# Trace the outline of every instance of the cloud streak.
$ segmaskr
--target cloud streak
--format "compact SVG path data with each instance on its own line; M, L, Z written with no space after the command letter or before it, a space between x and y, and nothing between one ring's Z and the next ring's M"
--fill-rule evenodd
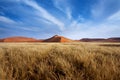
M94 21L90 20L83 22L79 22L79 20L77 20L71 21L73 22L69 25L69 29L62 34L66 36L67 36L67 37L75 39L86 38L98 38L96 37L100 38L115 37L120 37L120 26L119 28L120 24L120 11L119 11L115 13L110 16L103 21L99 23L97 23Z
M109 17L108 20L116 21L120 21L120 9L119 11Z
M68 0L52 0L54 4L55 7L61 11L66 14L66 15L69 20L72 19L72 12L70 4L70 1Z
M54 24L55 24L61 29L59 30L64 30L65 26L64 28L64 23L59 20L53 16L46 10L40 6L34 1L32 0L33 1L29 0L22 1L24 2L24 3L32 7L38 11L40 11L38 12L42 14L38 16L42 17L47 20L53 23Z
M13 20L4 16L0 16L0 22L4 22L10 24L14 24L17 23Z
M91 10L92 16L96 19L104 19L110 16L120 10L120 0L98 0L98 2L93 5Z

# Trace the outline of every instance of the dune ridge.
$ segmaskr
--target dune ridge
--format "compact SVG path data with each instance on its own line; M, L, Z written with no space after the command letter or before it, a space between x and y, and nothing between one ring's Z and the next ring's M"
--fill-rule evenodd
M104 39L106 38L83 38L79 40L74 40L64 37L65 36L54 35L54 36L47 39L36 39L32 38L24 37L19 36L11 37L0 39L0 42L120 42L120 37L115 37Z

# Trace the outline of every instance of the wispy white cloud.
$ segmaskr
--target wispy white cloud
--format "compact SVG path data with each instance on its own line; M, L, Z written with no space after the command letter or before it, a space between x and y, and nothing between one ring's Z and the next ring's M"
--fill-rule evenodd
M68 9L67 7L66 12L68 19L72 19L72 13L69 7Z
M120 11L117 12L109 17L108 16L108 20L117 21L119 20L120 22Z
M91 11L93 18L98 19L103 19L108 17L120 10L120 0L98 0L97 3L95 3L92 7Z
M9 29L11 26L11 28L23 30L30 31L39 31L39 28L37 27L25 26L24 23L19 21L20 22L17 22L9 18L4 16L0 16L0 22L3 22L0 24L4 24L4 26L9 25ZM1 30L7 30L3 28L4 29L0 29Z
M62 33L62 35L63 35L72 39L88 38L99 38L114 37L119 37L120 35L120 31L119 33L120 29L118 25L114 25L103 23L99 25L94 25L94 23L88 23L90 22L86 23L88 22L84 23L80 24L80 23L76 25L78 26L74 26L68 30Z
M52 15L45 9L43 8L39 5L33 0L27 0L23 1L24 3L32 7L38 11L40 13L39 16L42 17L47 20L53 23L54 24L55 24L61 29L59 30L64 30L65 26L64 28L64 23L59 20Z
M68 18L68 19L72 19L72 12L70 4L70 1L68 0L52 0L54 4L55 7L64 13L65 13Z
M0 16L0 22L3 22L11 24L14 24L17 23L13 20L4 16Z
M105 4L105 2L100 0L97 2L99 3L94 4L92 9L91 10L92 16L95 18L101 17L103 14L105 6L104 8Z
M70 28L61 34L64 35L70 38L76 39L85 38L100 38L115 37L120 37L120 11L119 11L114 14L110 16L106 19L105 18L104 22L96 23L96 22L91 20L83 22L79 22L78 20L74 20L70 25L68 25L69 27Z

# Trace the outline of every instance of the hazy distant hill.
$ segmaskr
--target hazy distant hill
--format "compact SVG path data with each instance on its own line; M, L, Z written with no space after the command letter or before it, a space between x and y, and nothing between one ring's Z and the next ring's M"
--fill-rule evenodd
M120 38L116 37L112 38L107 38L109 39L100 38L84 38L79 40L79 41L86 42L120 42Z

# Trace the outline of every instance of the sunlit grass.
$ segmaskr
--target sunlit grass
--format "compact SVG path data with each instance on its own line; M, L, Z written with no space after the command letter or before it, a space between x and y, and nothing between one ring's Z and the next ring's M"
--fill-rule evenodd
M120 43L117 43L71 43L0 43L0 79L5 80L3 79L12 80L119 80L120 78L120 47L118 46L106 46L102 45L101 47L101 44L110 44L115 45Z

